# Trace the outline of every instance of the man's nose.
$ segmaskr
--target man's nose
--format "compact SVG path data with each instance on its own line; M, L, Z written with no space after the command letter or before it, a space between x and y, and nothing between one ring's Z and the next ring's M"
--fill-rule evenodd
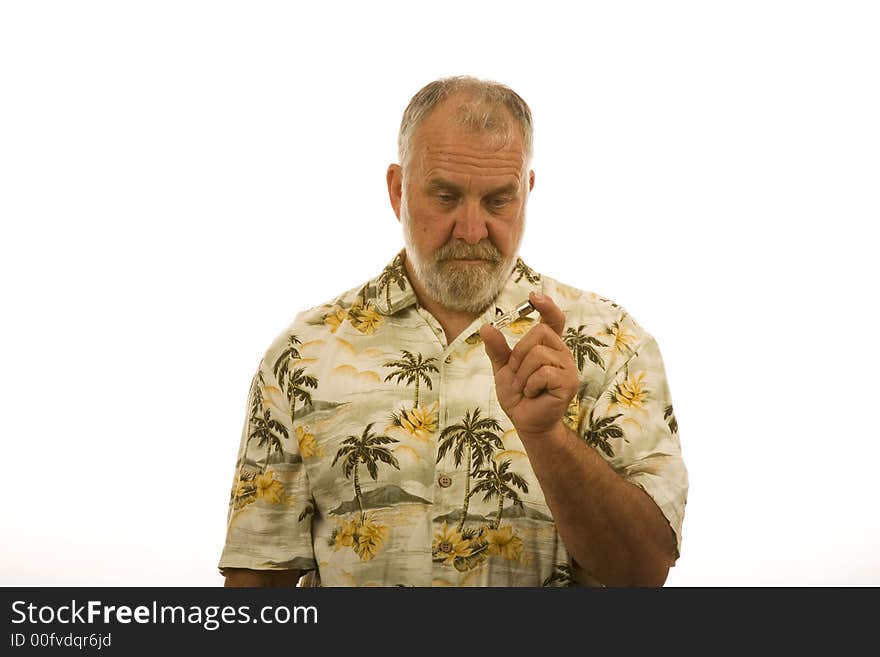
M488 237L488 229L479 202L466 202L461 205L457 214L453 233L453 237L459 239L463 240L469 244L475 244Z

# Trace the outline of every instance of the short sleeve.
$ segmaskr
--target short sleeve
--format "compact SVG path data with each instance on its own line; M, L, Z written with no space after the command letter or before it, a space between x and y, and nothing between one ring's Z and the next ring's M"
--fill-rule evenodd
M291 418L299 413L297 392L303 389L304 375L282 350L275 359L271 349L262 361L251 385L229 502L226 539L219 566L260 570L312 570L317 568L312 545L311 523L314 506L302 457L297 432Z
M656 340L632 322L638 340L627 346L626 358L621 358L593 405L584 432L585 439L598 450L622 477L641 488L655 501L676 535L676 557L680 554L682 528L688 489L688 474L682 457L677 425L662 357Z

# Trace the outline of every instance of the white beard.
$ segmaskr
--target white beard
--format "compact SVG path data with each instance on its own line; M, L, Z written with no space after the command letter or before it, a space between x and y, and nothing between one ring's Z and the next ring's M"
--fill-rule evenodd
M401 215L407 259L411 264L413 274L418 282L435 301L449 310L480 314L489 306L502 290L514 267L516 254L504 260L499 250L486 238L473 245L460 240L453 240L436 251L432 256L425 258L418 250L413 239L406 213L403 209ZM480 258L486 261L480 264L464 264L455 262L452 258Z

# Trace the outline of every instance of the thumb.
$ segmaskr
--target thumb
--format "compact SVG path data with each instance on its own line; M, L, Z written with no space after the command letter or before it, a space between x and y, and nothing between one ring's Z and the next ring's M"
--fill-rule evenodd
M493 368L493 373L497 373L500 369L506 365L511 354L511 350L508 345L504 336L501 332L488 324L484 324L481 328L479 332L484 344L485 349Z

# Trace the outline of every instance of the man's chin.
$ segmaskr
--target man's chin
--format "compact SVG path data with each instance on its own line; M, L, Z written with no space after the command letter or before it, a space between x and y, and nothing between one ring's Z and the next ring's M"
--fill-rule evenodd
M439 294L435 300L448 311L465 312L477 315L484 311L492 302L492 298L487 298L485 294L481 295L478 291L473 294Z
M484 271L478 276L474 277L476 266L464 265L454 265L450 268L444 268L438 278L444 281L441 285L432 285L435 299L445 307L451 310L464 311L476 313L480 312L488 306L497 294L497 283L493 279L494 270ZM462 273L457 277L455 273ZM495 263L487 263L488 266Z
M512 262L504 262L499 260L471 259L453 259L435 260L426 266L415 266L414 274L432 299L448 310L478 314L488 307L503 287L510 272L502 275L501 270L507 266L512 270Z
M498 270L500 263L496 261L492 261L479 259L455 259L440 261L438 264L440 268L446 271L452 270L459 271L466 271L471 272L477 269L481 270L486 275L492 275Z

